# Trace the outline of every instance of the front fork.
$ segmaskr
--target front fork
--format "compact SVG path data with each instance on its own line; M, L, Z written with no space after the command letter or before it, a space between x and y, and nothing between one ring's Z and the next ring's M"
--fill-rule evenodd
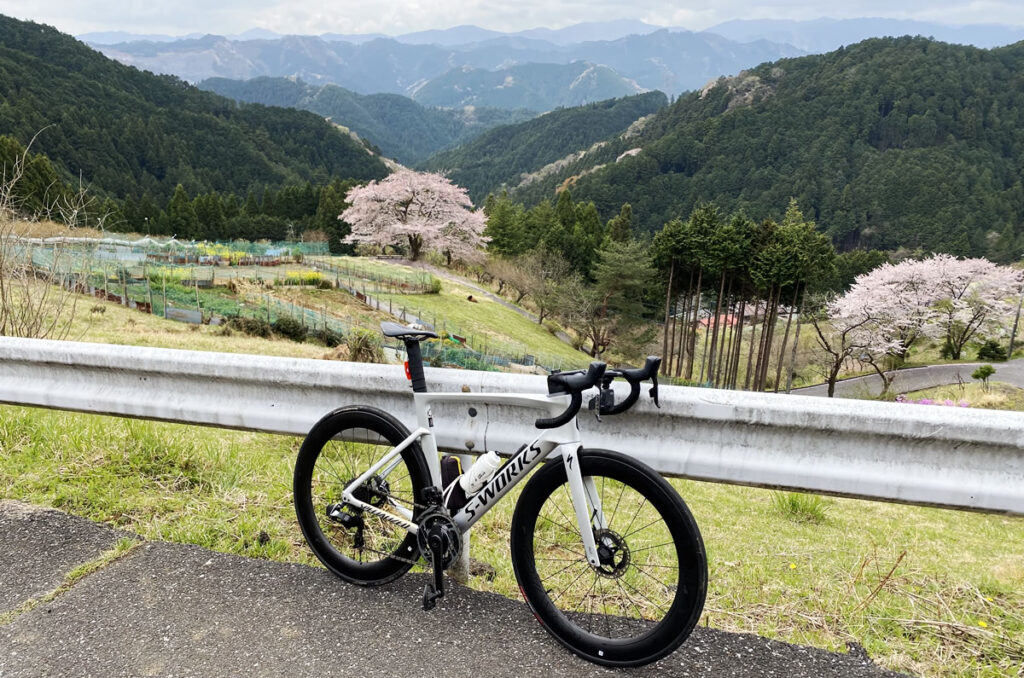
M595 538L595 531L606 530L607 526L594 480L591 476L583 477L580 467L579 453L582 448L576 443L560 446L561 452L566 470L572 501L584 547L584 551L589 564L594 567L600 567L601 563Z

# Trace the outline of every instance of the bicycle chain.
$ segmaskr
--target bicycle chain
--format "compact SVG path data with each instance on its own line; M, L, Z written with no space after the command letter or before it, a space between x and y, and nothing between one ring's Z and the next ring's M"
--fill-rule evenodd
M374 549L362 548L357 550L376 554L402 562L413 565L417 565L424 558L421 551L420 557L415 560L397 555L393 553L388 553ZM406 502L396 499L397 503L406 504L412 504L414 512L418 509L425 511L430 507L413 502ZM349 535L347 530L342 533ZM389 501L393 495L388 495Z

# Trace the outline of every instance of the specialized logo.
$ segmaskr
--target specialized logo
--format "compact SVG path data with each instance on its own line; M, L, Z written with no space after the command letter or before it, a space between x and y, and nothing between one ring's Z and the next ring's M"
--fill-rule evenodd
M413 523L400 517L356 499L346 502L396 525L413 532L418 532L417 526Z
M525 446L521 452L514 457L500 469L497 475L464 507L463 511L472 519L490 503L503 495L505 489L514 483L543 453L539 446Z

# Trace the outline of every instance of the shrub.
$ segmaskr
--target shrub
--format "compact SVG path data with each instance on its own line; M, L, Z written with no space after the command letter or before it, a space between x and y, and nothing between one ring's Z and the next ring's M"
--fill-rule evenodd
M323 290L325 289L329 290L334 288L334 282L331 280L326 278L322 278L316 283L316 287Z
M233 316L228 319L226 326L233 330L237 330L249 336L253 336L263 338L270 338L272 331L270 323L261 318L251 318L239 316Z
M428 280L425 289L425 293L430 294L439 294L442 289L442 282L438 277L431 275Z
M296 342L304 342L307 336L307 331L303 324L298 320L289 316L282 316L273 323L273 330L275 334L289 339Z
M343 342L344 338L342 334L328 328L319 328L309 332L306 337L320 342L328 348L334 348L338 346Z
M1007 360L1007 352L998 341L989 339L979 348L977 356L979 360L1003 362Z
M787 518L795 522L822 523L826 521L826 514L831 505L821 496L796 492L772 492L772 506Z
M983 383L983 387L985 391L989 391L988 379L997 372L991 365L986 364L978 367L971 375L972 379L981 380Z
M346 335L344 342L348 351L349 361L358 362L381 363L385 362L383 351L380 340L376 333L360 329L354 329Z

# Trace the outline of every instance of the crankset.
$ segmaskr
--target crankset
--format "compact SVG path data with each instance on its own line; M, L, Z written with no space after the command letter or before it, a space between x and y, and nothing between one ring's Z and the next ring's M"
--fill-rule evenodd
M423 609L426 611L434 608L438 599L444 596L443 571L452 565L458 557L461 550L461 533L448 514L441 506L429 510L419 523L417 536L420 549L423 554L429 557L433 571L433 583L425 585L423 596Z

